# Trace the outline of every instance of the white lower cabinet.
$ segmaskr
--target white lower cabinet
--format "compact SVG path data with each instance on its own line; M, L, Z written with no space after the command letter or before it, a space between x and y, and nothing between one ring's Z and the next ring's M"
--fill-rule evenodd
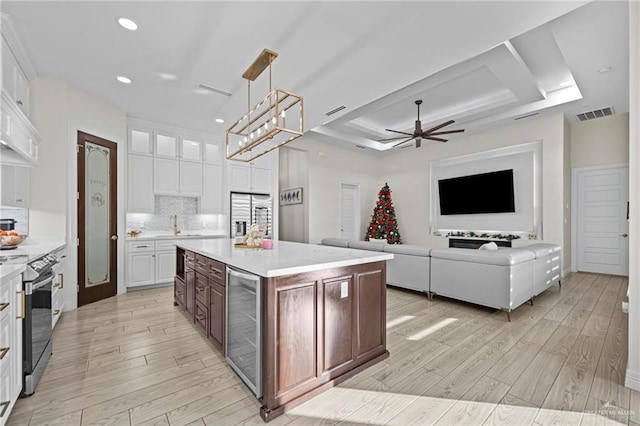
M163 283L172 282L175 276L176 260L176 255L175 242L172 240L147 240L139 242L129 242L127 246L127 287L136 287Z
M52 328L56 328L55 327L62 314L64 306L64 297L63 293L64 283L64 276L66 260L66 256L62 252L58 254L59 263L54 267L54 279L52 283L51 303L52 309Z
M8 420L9 415L22 389L22 338L23 334L22 325L22 318L24 318L24 292L22 292L22 276L19 275L11 279L0 282L0 425L5 425Z

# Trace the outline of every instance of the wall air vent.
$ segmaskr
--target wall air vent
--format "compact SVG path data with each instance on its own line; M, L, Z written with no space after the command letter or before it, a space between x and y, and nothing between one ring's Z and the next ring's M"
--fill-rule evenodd
M200 83L199 85L198 83L198 88L215 93L229 97L231 97L232 93L219 89L213 87L202 83Z
M529 118L535 116L539 114L540 113L537 112L529 114L523 116L517 117L513 120L519 120Z
M330 116L346 108L347 107L343 105L325 113L326 116Z
M579 121L585 121L606 116L609 116L613 114L613 107L606 107L604 108L580 113L576 115Z

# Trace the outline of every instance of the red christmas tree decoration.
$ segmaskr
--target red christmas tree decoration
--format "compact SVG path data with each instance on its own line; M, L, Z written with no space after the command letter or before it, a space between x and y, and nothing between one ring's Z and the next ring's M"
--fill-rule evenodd
M368 242L370 238L379 239L386 239L389 244L402 244L402 240L398 230L393 204L391 198L391 191L386 183L378 193L378 200L374 207L372 216L365 239Z

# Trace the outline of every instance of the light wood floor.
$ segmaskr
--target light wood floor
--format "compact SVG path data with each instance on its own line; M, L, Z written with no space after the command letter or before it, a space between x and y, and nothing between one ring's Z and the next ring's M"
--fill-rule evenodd
M513 312L510 324L502 312L436 297L432 302L422 295L391 288L388 292L388 345L391 357L274 420L271 424L356 424L427 425L626 424L640 426L640 393L623 387L627 353L627 316L621 312L620 303L626 293L627 280L619 277L578 273L565 279L561 290L554 286L536 299L534 306L524 305ZM133 292L65 313L54 332L54 353L34 396L19 400L9 420L9 425L186 425L263 424L257 413L260 406L219 354L172 304L171 287Z

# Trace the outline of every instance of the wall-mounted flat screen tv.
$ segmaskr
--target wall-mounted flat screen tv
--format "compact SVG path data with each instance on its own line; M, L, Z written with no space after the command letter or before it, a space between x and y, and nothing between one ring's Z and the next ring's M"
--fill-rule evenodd
M494 213L506 213L515 212L513 169L485 173L438 180L440 211L441 215L479 214Z

